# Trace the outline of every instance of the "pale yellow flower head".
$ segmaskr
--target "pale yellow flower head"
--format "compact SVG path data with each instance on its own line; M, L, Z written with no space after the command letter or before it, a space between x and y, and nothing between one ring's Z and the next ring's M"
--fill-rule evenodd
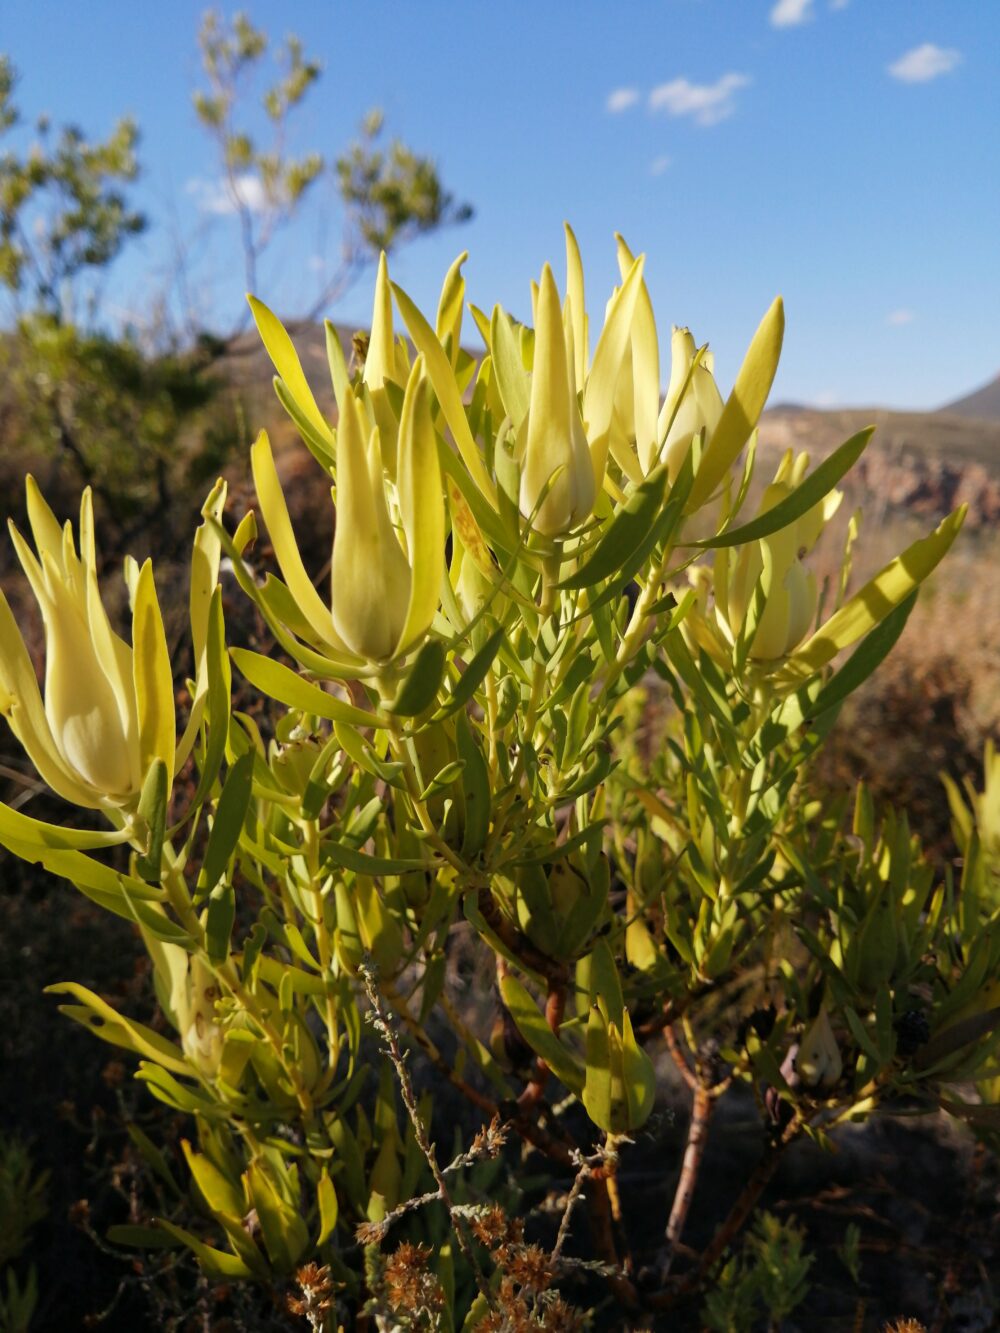
M43 702L26 649L5 599L0 595L0 697L7 720L41 776L54 791L76 804L90 808L129 807L136 803L148 765L158 757L173 771L175 735L172 677L150 563L137 570L132 562L133 648L113 631L102 602L97 580L92 497L89 488L83 493L78 553L70 523L61 528L31 476L27 482L28 517L36 548L34 552L13 524L9 525L15 548L39 605L45 630L45 685Z
M548 537L562 536L588 519L596 498L598 483L577 400L576 363L572 321L564 321L560 299L551 268L546 264L539 284L529 409L525 419L521 463L520 504L522 515L533 518L534 529Z

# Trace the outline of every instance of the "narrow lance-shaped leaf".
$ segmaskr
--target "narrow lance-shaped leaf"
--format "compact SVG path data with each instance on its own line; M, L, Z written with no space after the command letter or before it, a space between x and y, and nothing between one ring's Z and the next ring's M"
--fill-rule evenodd
M879 623L926 579L947 552L962 526L967 508L964 504L944 520L932 534L914 543L888 564L853 597L846 603L788 659L784 670L791 676L810 674L821 669L841 650L856 641Z
M141 568L136 590L133 618L133 670L139 728L140 759L144 773L154 759L161 759L167 768L168 780L172 781L176 738L176 728L171 664L162 620L156 595L151 561L147 560Z
M381 388L386 379L395 379L395 350L393 336L392 307L386 256L384 250L380 255L377 272L371 334L366 354L363 382L372 389Z
M452 340L452 362L456 360L459 352L465 289L465 281L461 271L468 258L468 251L463 251L453 262L445 275L439 300L436 321L436 333L443 346L449 335Z
M438 461L437 442L430 411L429 390L422 357L417 357L407 385L400 425L398 466L400 506L411 571L409 607L396 652L404 653L426 633L436 613L445 569L445 513L442 478Z
M605 324L596 348L584 396L584 414L596 478L603 478L608 452L615 395L622 364L632 329L633 319L643 277L644 256L640 255L635 261L621 287L612 299Z
M375 715L346 703L277 661L246 649L232 648L230 654L236 666L249 682L267 695L291 708L336 722L343 722L363 727L383 728L386 724Z
M418 352L424 356L430 381L456 445L478 489L490 505L495 504L495 489L483 462L481 455L468 423L462 398L453 370L435 333L414 303L398 285L393 284L392 289L403 318Z
M150 882L159 883L169 791L168 772L162 760L158 759L152 763L146 776L138 807L138 814L145 824L147 831L147 848L145 853L136 860L136 867L139 873Z
M247 299L263 343L274 366L295 402L316 431L332 447L334 443L333 434L319 409L302 369L298 356L290 337L282 324L266 305L248 293Z
M717 536L693 543L700 547L711 549L741 545L766 537L787 527L811 509L829 493L860 457L874 433L874 427L868 427L853 436L836 450L810 474L785 498L748 523Z
M644 279L640 285L634 312L630 342L634 391L634 419L637 451L640 459L654 450L656 445L660 402L660 372L658 340L653 308ZM636 260L622 237L616 234L619 270L624 281Z
M336 652L349 658L353 656L335 630L329 608L324 604L303 565L274 462L267 431L261 431L251 450L251 466L261 510L282 575L295 601L318 639Z
M198 895L203 896L212 891L221 878L237 845L249 805L252 787L254 750L247 750L231 767L226 777L216 810L198 881Z
M439 639L428 639L421 647L403 678L395 696L386 706L386 712L403 717L417 717L435 702L443 680L446 662L445 647Z
M500 985L503 1001L521 1034L536 1053L568 1088L579 1095L583 1091L584 1076L577 1062L548 1025L528 991L514 976L508 973L501 981Z
M494 309L490 329L490 342L493 367L503 406L510 419L515 431L519 430L528 412L530 399L530 383L528 375L524 368L519 345L511 324L510 318L498 304Z
M585 292L583 268L577 239L569 223L564 223L567 269L566 290L570 308L573 331L576 383L582 386L586 381L589 365L589 333L585 302Z
M594 550L581 567L559 584L560 588L575 589L590 587L614 574L640 547L648 537L653 524L662 507L667 483L667 468L661 465L630 493L624 505L619 507Z

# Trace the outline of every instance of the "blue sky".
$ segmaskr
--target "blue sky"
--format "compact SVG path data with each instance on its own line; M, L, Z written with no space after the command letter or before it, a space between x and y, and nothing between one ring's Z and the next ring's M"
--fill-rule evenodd
M757 321L777 291L788 308L785 352L773 398L817 403L934 407L1000 373L1000 2L989 0L570 0L442 3L245 0L244 9L276 38L292 27L326 68L293 127L293 146L337 154L367 107L384 107L388 130L437 158L447 185L477 208L474 223L415 243L395 258L392 275L432 309L443 272L457 251L467 247L470 297L526 313L529 280L549 257L562 275L562 219L573 222L583 250L593 325L616 278L613 232L647 254L647 276L665 350L670 323L684 323L715 350L719 383L728 386ZM197 297L220 324L233 320L243 291L233 219L205 214L219 175L211 146L198 127L189 99L200 75L195 36L202 3L102 0L7 0L0 9L0 44L21 71L18 100L27 120L44 111L98 135L127 111L140 122L145 173L134 195L157 223L119 265L108 294L116 309L147 311L172 249L168 214L185 236L209 221L212 228L193 273ZM340 227L331 193L279 239L261 275L261 297L289 314L336 251ZM347 322L367 322L367 279L330 314Z

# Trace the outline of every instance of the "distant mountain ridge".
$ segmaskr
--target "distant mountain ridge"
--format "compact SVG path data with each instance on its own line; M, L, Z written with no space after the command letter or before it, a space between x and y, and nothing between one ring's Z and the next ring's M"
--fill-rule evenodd
M981 420L1000 421L1000 373L996 377L978 389L942 407L939 412L943 414L956 415Z

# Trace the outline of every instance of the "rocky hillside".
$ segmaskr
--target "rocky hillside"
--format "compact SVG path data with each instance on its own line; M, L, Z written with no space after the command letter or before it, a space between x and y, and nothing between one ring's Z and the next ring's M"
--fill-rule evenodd
M850 479L851 495L883 508L935 519L943 517L959 503L969 503L968 529L984 529L1000 523L1000 420L979 420L948 412L920 413L891 412L884 409L845 409L826 411L806 409L776 409L765 414L761 427L761 449L773 454L790 447L807 450L814 461L826 456L839 444L867 425L876 425L876 434Z

